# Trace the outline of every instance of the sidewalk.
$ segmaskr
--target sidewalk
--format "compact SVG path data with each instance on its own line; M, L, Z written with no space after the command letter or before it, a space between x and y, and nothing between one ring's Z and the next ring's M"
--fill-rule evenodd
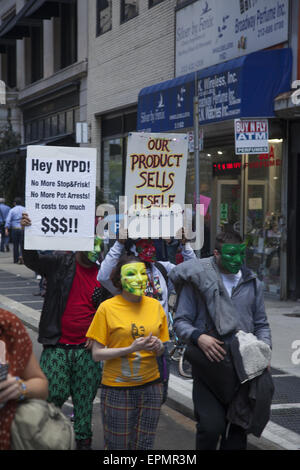
M265 303L273 337L272 373L275 386L275 392L273 400L271 419L264 431L262 436L259 440L253 436L249 436L249 444L259 449L300 450L300 364L293 364L292 356L294 352L294 362L300 362L300 302L282 301L270 298L265 298ZM192 380L187 380L171 374L169 384L168 405L193 419L192 390ZM28 326L37 331L40 315L40 311L10 299L3 290L0 282L0 307L12 311ZM33 281L35 277L34 273L23 265L13 264L11 251L10 253L0 253L0 273L4 271L13 275ZM297 346L294 341L299 341Z

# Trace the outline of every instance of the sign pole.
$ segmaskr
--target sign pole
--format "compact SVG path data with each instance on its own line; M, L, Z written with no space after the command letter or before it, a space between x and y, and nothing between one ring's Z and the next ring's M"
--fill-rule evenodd
M197 76L195 72L195 94L193 102L194 106L193 112L194 116L193 120L194 122L194 152L195 174L195 197L196 201L195 205L195 209L197 209L197 206L200 202L200 187L199 164L199 156L200 158L199 149L199 105L197 85ZM200 258L201 254L200 249L195 251L197 257Z

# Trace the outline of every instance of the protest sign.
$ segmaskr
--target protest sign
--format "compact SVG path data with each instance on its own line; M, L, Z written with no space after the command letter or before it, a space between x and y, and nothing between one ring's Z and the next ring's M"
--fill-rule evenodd
M96 172L96 149L75 147L27 146L26 178L26 209L32 222L32 226L25 228L25 249L52 250L89 251L93 249L94 243Z
M125 193L127 198L128 218L128 232L130 237L138 236L143 237L151 236L152 238L173 236L178 228L173 218L182 217L185 199L185 187L188 147L188 139L186 134L138 133L130 133L128 141ZM133 219L136 224L139 217L139 228L137 234L137 224L133 230Z

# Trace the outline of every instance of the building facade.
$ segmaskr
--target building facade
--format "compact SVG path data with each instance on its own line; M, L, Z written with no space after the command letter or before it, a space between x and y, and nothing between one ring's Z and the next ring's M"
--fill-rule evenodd
M174 13L176 4L176 0L155 0L105 1L89 0L89 60L88 87L88 120L91 125L91 145L97 148L99 153L99 180L107 202L117 204L119 195L123 194L125 182L125 166L127 137L129 131L137 131L137 108L139 91L144 87L156 82L171 79L174 75Z
M194 132L194 97L198 98L199 125L204 137L200 160L198 180L200 196L210 202L205 219L205 244L201 255L206 256L213 252L215 235L220 231L232 227L240 232L247 242L247 263L264 282L266 292L281 298L300 298L299 255L294 227L299 217L299 196L297 186L299 167L297 153L297 122L292 123L284 109L288 106L281 97L290 92L292 81L299 77L298 68L299 7L297 1L246 0L223 2L196 0L150 2L146 0L135 1L105 2L90 2L89 33L88 118L92 125L92 144L99 150L100 180L107 201L116 205L119 195L124 193L124 180L126 160L126 139L129 131L172 132ZM234 118L267 119L269 130L269 152L237 155L235 149ZM186 203L196 203L195 153L190 150L186 186ZM221 80L228 80L221 87Z
M26 154L27 144L76 146L75 127L78 122L88 123L89 139L87 145L96 148L98 153L97 180L107 202L117 206L119 196L124 194L127 145L128 134L133 131L170 132L189 133L192 142L196 120L203 137L199 160L199 174L195 175L195 152L190 145L186 185L186 202L194 204L198 197L206 198L205 239L202 257L213 253L215 234L232 226L247 240L247 263L264 282L266 293L283 298L300 298L300 250L297 239L300 217L299 170L299 103L296 80L300 80L299 41L300 8L297 0L207 0L1 0L0 5L0 79L6 83L7 104L0 106L0 121L9 123L21 136L21 146L0 154L0 159ZM234 120L267 119L269 132L268 152L236 154Z
M87 103L87 39L87 18L88 4L77 0L65 1L8 0L0 2L0 17L1 79L7 84L7 94L15 97L15 118L12 124L15 131L20 133L22 145L15 152L25 156L27 145L62 145L71 146L76 145L75 134L75 122L86 121ZM6 158L4 153L0 158ZM9 155L14 155L12 150Z

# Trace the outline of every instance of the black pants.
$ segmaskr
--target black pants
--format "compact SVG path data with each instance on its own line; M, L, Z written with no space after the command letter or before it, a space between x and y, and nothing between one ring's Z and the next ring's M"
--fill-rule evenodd
M23 256L23 251L24 235L24 231L21 229L15 229L13 228L11 232L13 245L13 253L14 263L18 262L20 256Z
M234 425L230 425L228 435L226 437L226 430L228 423L226 419L226 408L212 393L200 379L194 377L193 384L193 397L195 417L197 421L196 430L196 450L216 450L221 435L222 437L220 447L221 450L245 450L247 446L247 437L245 432L241 427Z

